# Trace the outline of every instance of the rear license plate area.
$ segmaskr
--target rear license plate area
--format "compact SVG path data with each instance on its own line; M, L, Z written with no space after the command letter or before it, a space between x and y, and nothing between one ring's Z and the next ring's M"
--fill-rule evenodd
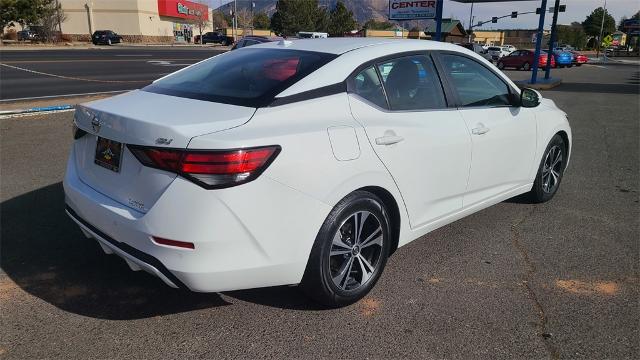
M94 163L100 166L115 172L119 172L120 171L123 148L123 143L118 142L100 137L98 137L96 147L95 154Z

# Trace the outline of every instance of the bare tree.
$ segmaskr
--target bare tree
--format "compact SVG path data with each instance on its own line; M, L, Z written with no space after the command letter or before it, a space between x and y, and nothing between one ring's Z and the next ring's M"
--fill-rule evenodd
M253 17L250 10L246 8L242 8L237 11L237 16L238 26L244 29L253 27Z
M198 28L200 37L199 36L199 41L202 46L203 40L203 30L207 28L211 23L211 19L209 18L209 14L208 10L206 11L199 11L199 9L196 13L196 18L194 21L194 25ZM204 2L199 2L202 3Z
M56 1L47 0L42 2L39 9L40 13L40 17L37 23L41 30L41 35L43 39L49 42L55 42L60 41L62 37L61 24L68 18L61 8L60 4Z

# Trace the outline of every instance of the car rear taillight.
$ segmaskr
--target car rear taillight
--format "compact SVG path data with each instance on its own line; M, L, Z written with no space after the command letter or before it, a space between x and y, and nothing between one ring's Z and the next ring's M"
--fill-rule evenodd
M184 177L207 189L224 188L246 183L255 179L266 169L282 149L278 146L270 146L240 149L222 150L188 150L157 148L129 145L129 149L133 154L143 165L175 173Z

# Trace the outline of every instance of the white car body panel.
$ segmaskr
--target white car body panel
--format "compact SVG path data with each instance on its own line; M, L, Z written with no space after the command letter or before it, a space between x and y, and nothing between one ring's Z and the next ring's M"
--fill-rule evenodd
M485 129L486 133L482 134L472 134L472 150L473 164L470 171L469 181L464 200L465 207L489 198L497 193L506 192L520 185L530 182L530 172L532 167L536 167L533 160L536 148L536 119L531 109L508 107L498 107L494 108L467 108L459 110L471 132L475 129Z
M563 131L571 144L571 131L565 114L547 99L536 108L454 109L406 112L385 112L354 95L343 92L275 106L252 108L136 91L84 105L76 113L76 125L90 133L74 142L64 181L65 198L70 216L107 251L123 257L134 270L145 270L159 277L170 286L184 286L194 291L210 292L300 283L319 229L334 206L352 191L365 188L385 194L397 209L398 246L402 246L439 227L531 189L544 149L555 134ZM283 150L258 178L242 185L209 191L178 175L145 167L125 149L121 174L109 173L91 162L96 139L91 124L94 115L105 122L99 134L129 144L155 146L156 138L173 138L170 147L207 150L279 145ZM256 45L250 48L280 48L331 52L342 55L281 92L279 99L342 82L361 64L375 58L402 52L425 50L446 50L465 54L488 66L492 64L474 52L451 44L414 40L347 39L318 39ZM195 249L180 249L153 242L152 236L194 243ZM377 145L375 140L391 130L404 139L393 145ZM136 258L121 250L120 246L130 247L153 258ZM479 122L491 130L479 136L471 133ZM511 87L518 89L503 73L494 70ZM127 201L131 198L145 203L141 208Z
M384 111L372 106L357 95L351 95L351 110L355 118L366 128L370 143L395 180L404 197L412 228L423 226L429 222L461 210L471 164L471 139L463 119L456 109L402 112ZM398 136L404 139L400 142L392 145L378 145L375 140L387 136Z

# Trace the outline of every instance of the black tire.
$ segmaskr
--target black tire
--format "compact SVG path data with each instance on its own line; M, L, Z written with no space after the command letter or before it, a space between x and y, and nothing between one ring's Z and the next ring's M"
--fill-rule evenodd
M391 226L388 214L380 198L371 193L364 191L355 191L340 201L332 210L323 224L315 240L300 287L305 294L318 303L330 307L338 307L354 303L366 295L375 285L385 267L390 250L391 234ZM362 236L375 239L369 241L353 239L353 228L358 228L358 219L360 219L360 232ZM365 268L372 269L361 262L360 258L367 260L366 264L373 266L373 270L365 276L363 272ZM332 273L335 269L338 285ZM381 238L381 245L375 240ZM374 236L379 230L380 236ZM360 249L359 244L366 244ZM349 265L349 260L355 268ZM330 255L333 250L334 255Z
M522 69L525 71L529 71L531 69L531 65L527 62L526 62L522 65Z
M543 154L532 189L528 194L531 201L535 203L542 203L551 200L557 191L561 183L566 165L566 162L568 153L567 146L561 136L556 134L549 143ZM556 153L551 152L560 150L560 159L558 164L554 163ZM551 165L557 175L557 177L545 170Z
M499 61L497 65L498 69L503 70L505 67L504 63L500 61Z

